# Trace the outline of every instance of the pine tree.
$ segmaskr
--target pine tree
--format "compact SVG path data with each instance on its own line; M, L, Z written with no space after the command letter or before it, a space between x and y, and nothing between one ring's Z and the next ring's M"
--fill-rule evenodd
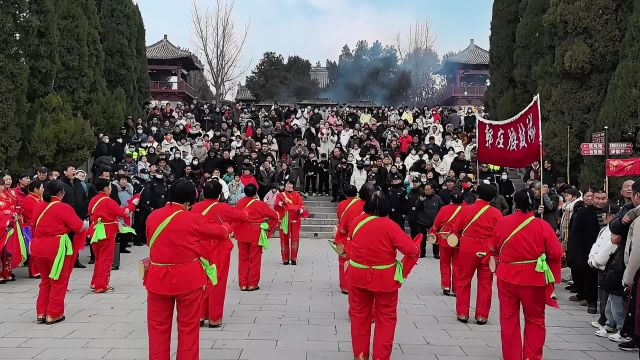
M148 69L147 65L145 29L143 20L137 3L133 8L134 14L134 18L136 25L135 29L136 33L135 49L136 53L136 91L137 95L135 100L139 111L141 108L142 104L150 98L149 81Z
M0 168L4 169L17 170L18 165L17 161L22 140L20 132L17 126L26 110L26 96L28 68L22 60L24 56L23 43L20 39L24 37L23 20L23 15L27 10L27 0L7 0L0 7L0 41L3 45L0 49L0 67L3 73L0 77Z
M94 77L89 62L89 49L87 45L88 23L83 10L75 0L60 0L56 1L58 30L61 35L58 42L59 67L53 88L71 108L75 112L79 112L87 102L89 95L91 81Z
M31 102L52 92L54 87L58 65L58 41L59 37L58 28L58 24L55 12L55 0L32 0L28 2L29 10L26 20L25 49L26 59L29 69L29 80L27 96L28 101Z
M64 103L62 98L55 94L51 94L35 102L34 109L36 119L31 142L32 155L39 164L57 168L67 163L80 164L84 163L90 156L95 144L95 140L92 129L88 121L83 120L80 115L76 116L72 115L71 107Z
M87 42L89 68L91 69L89 83L89 90L91 94L99 92L102 93L106 87L106 83L104 77L104 73L105 59L100 36L100 30L101 26L99 21L98 12L96 5L95 0L83 0L83 10L88 23Z
M109 60L105 62L105 78L108 86L111 91L121 88L125 94L128 105L136 103L138 97L136 93L137 89L136 84L136 34L137 30L132 11L133 5L130 0L102 0L99 4L99 15L101 27L101 37L105 58Z
M492 117L501 119L515 115L520 110L516 104L514 104L516 87L515 81L513 77L514 67L514 56L517 26L520 20L519 5L519 1L509 0L495 0L493 4L493 14L491 24L490 49L490 64L489 64L491 79L491 83L485 95L485 103Z

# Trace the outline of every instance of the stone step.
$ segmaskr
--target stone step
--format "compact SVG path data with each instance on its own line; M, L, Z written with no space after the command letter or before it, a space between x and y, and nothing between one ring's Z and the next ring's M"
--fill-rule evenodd
M303 222L301 227L301 231L306 232L334 232L335 226L336 225L316 225L306 224Z
M336 236L334 232L312 232L301 230L300 237L302 239L332 239ZM271 239L279 239L279 235L277 231L271 236Z
M336 215L335 208L333 212L324 212L310 211L310 215L309 218L322 219L336 219Z
M313 205L309 206L310 205L305 204L304 208L308 210L309 212L314 213L312 212L331 213L336 214L336 207L326 206L317 206Z
M304 220L303 219L303 224L308 225L337 225L338 222L337 219L324 219L312 218L308 218Z

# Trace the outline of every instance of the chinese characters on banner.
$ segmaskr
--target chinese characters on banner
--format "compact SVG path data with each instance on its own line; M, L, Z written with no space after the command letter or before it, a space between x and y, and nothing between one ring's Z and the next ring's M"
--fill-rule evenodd
M640 158L631 158L627 159L606 159L606 176L610 177L631 176L636 176L640 175Z
M487 120L477 117L478 122L477 131L477 157L479 162L500 166L517 168L521 168L531 165L534 161L540 161L542 136L539 98L537 95L530 105L519 114L510 119L502 121Z

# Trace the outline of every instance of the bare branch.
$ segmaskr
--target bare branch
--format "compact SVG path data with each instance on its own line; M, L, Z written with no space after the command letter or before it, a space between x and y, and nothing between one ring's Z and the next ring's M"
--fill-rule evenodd
M231 0L217 0L213 10L207 8L200 8L195 0L194 0L192 16L194 39L198 53L205 61L205 72L207 79L215 90L216 100L224 99L228 91L233 87L236 80L248 69L249 65L242 66L241 61L249 30L248 23L241 32L237 29L233 18L233 13L235 2Z

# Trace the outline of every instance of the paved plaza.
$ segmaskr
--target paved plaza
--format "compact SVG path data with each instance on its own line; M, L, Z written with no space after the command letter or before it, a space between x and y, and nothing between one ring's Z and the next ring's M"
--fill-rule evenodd
M223 327L219 329L202 328L200 345L202 359L271 359L288 360L351 359L350 328L347 312L347 298L337 288L337 258L324 239L302 239L299 266L283 266L279 260L279 244L272 238L272 248L265 253L261 289L255 292L241 292L237 286L237 251L233 253ZM147 359L147 344L145 291L137 274L137 260L146 256L147 247L132 247L132 254L123 254L121 269L111 274L115 293L97 295L88 291L92 268L74 270L67 298L66 321L52 326L35 324L34 309L38 281L26 279L26 268L17 269L18 281L0 286L0 359ZM437 261L431 258L421 260L401 290L393 359L410 360L499 359L501 354L496 291L489 325L481 326L457 323L454 313L454 298L442 296L439 290ZM637 353L625 353L617 350L617 344L593 335L595 330L588 323L596 318L586 313L585 308L566 301L570 294L560 289L561 310L547 308L547 324L548 328L545 359L598 359L637 359ZM82 253L82 261L86 263L88 252ZM173 348L175 354L175 330Z

